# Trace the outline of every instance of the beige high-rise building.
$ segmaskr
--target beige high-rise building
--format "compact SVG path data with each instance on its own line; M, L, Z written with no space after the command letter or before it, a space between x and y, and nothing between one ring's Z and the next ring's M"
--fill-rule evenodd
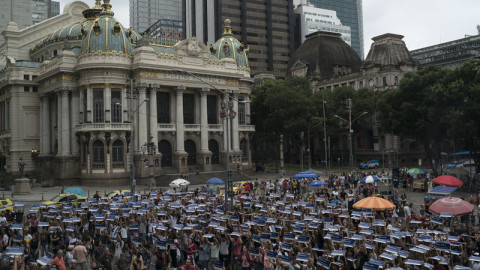
M20 30L59 14L60 8L59 2L50 0L1 0L2 7L0 10L0 45L4 42L4 38L1 34L7 27L10 22L14 22Z

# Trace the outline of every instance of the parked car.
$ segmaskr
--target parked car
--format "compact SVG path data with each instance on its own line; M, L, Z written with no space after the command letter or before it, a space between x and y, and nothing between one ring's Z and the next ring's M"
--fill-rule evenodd
M472 159L466 159L468 160L464 160L457 163L455 167L459 168L470 167L475 166L475 161Z
M80 202L85 202L87 198L87 197L75 194L66 193L57 195L50 200L42 202L45 206L45 207L52 206L58 207L63 204L72 203L75 207L76 205L77 207Z
M8 198L0 200L0 213L7 210L12 211L13 211L13 207L14 205L12 201L9 199Z
M109 199L116 198L118 198L120 196L125 196L134 195L131 192L131 190L114 190L106 195Z
M371 169L378 168L380 165L378 160L368 160L370 161L363 162L359 164L359 168L362 169Z

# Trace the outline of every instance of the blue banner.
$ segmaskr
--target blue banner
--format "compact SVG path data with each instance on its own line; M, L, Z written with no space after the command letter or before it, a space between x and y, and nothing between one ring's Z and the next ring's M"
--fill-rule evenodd
M308 237L310 236L300 236L299 234L298 238L298 242L303 243L309 243L310 238Z
M329 269L330 267L331 262L321 257L319 258L318 259L317 264L322 267L326 269Z
M330 236L332 237L331 238L332 242L336 242L338 243L342 241L343 239L343 237L339 235L334 234Z
M270 259L276 259L277 255L277 253L272 251L267 251L267 257Z
M369 263L365 263L363 267L364 270L378 270L379 268L379 266L375 264Z
M443 250L445 251L450 250L450 243L448 242L436 242L435 244L435 248L438 250Z
M293 233L285 233L284 237L285 239L294 240L295 238L295 234Z

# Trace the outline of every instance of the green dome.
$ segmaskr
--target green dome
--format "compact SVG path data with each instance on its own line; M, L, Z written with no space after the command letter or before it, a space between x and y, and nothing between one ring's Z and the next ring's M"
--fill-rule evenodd
M249 69L248 59L247 55L249 50L244 47L243 43L237 40L232 33L231 27L230 25L231 23L229 19L226 19L224 32L222 36L216 43L211 45L210 52L218 58L218 59L231 58L235 60L238 67L245 69Z
M103 8L100 1L97 0L92 8L87 9L82 12L85 18L85 21L66 26L46 36L37 42L31 52L35 52L50 44L59 42L63 42L67 40L82 40L86 33L85 29L91 29L95 21L99 18ZM123 33L127 33L126 34L130 43L135 44L142 37L137 33L129 28L127 32L122 27ZM116 21L114 21L111 27L113 27Z
M103 9L98 18L95 19L86 23L81 30L83 37L81 54L104 52L117 53L121 54L132 55L133 48L132 43L134 44L139 36L134 31L125 29L113 16L114 14L111 10L111 5L109 4L110 0L104 0Z

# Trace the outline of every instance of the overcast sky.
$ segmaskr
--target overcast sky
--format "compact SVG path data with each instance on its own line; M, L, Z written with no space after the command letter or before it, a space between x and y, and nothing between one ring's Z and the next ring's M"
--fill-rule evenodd
M480 23L480 18L478 14L480 10L480 0L363 0L364 38L364 43L365 55L367 54L371 44L372 37L386 33L393 33L405 36L404 40L410 50L416 49L440 43L462 38L466 35L477 35L476 25ZM128 0L110 0L116 17L125 27L129 27L129 19ZM65 4L72 0L60 0L62 11ZM93 6L95 0L84 0L89 6Z

